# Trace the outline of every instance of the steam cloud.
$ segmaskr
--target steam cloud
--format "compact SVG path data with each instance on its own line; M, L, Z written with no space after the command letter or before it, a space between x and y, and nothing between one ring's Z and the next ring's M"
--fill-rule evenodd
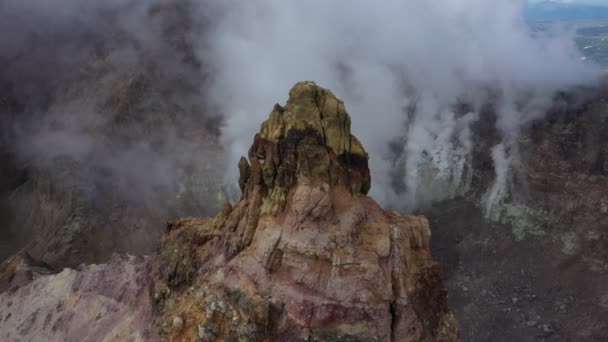
M594 68L582 63L570 35L565 32L558 34L533 34L521 15L526 1L453 0L440 2L421 0L372 2L357 0L348 2L263 0L252 2L216 2L215 7L222 15L210 36L209 49L200 53L215 66L216 74L210 97L225 111L226 119L223 135L232 161L245 152L252 136L275 102L284 102L287 89L297 81L311 80L331 89L344 100L353 120L353 130L370 152L373 181L372 196L399 209L411 210L432 200L445 198L466 190L470 183L471 149L471 124L481 118L483 104L492 103L497 116L496 125L502 140L492 151L497 179L487 197L490 204L500 200L506 188L510 158L517 153L515 145L521 126L542 115L549 106L555 91L592 80L597 74ZM394 168L403 168L397 175L404 188L397 192L390 180L395 178ZM389 144L401 152L392 156L387 152ZM463 103L470 105L464 112L456 106Z
M500 200L507 188L510 161L514 158L520 126L543 115L556 91L593 80L597 70L581 62L571 36L564 33L549 35L533 34L520 14L526 1L500 0L407 0L371 1L271 0L247 1L157 0L145 2L131 0L85 1L5 0L0 5L0 30L11 33L0 36L0 125L0 152L16 153L17 168L35 169L73 189L96 206L109 207L114 200L139 203L154 213L167 207L166 197L182 194L185 188L195 189L199 209L214 201L202 194L216 189L199 178L208 178L213 182L226 169L228 182L235 182L237 158L246 153L253 136L276 102L284 102L287 90L297 81L313 80L342 97L353 119L353 130L370 153L373 179L372 195L385 204L404 211L467 191L471 181L472 143L471 125L484 116L484 105L493 104L500 140L492 150L496 179L487 194L489 204ZM221 137L229 166L225 166L215 147L200 141L196 127L218 128L219 121L208 112L223 113ZM65 165L77 165L78 172L65 174ZM101 196L110 187L113 193Z
M211 214L217 205L215 196L224 166L221 150L213 141L219 120L207 112L200 92L205 83L206 67L194 57L192 46L200 40L207 19L186 1L135 1L131 0L83 1L7 0L0 3L0 29L6 33L0 36L0 125L0 155L2 162L0 173L13 175L0 180L0 240L4 240L6 232L23 237L21 245L28 242L33 231L44 241L63 236L94 240L102 254L116 251L147 252L157 241L167 219L174 216ZM44 260L54 265L63 266L64 260ZM93 232L78 232L80 226ZM75 245L74 250L90 248Z

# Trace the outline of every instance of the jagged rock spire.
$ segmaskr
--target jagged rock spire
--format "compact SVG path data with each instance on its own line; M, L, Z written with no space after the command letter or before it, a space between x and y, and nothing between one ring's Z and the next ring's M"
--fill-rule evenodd
M285 107L276 104L268 119L262 124L259 132L255 137L248 155L251 165L243 157L239 163L240 177L239 183L245 197L256 185L275 199L283 198L298 176L312 177L333 186L340 185L347 186L353 194L367 194L371 182L368 164L368 156L358 139L350 131L351 121L343 103L329 90L319 87L312 81L297 83L289 93L289 98Z
M431 258L429 248L430 229L425 218L383 211L367 194L370 187L368 156L359 142L350 132L350 120L343 103L329 91L309 82L300 82L293 87L285 107L276 105L254 140L247 159L243 156L239 163L242 198L234 204L227 204L214 219L182 219L171 224L160 254L157 290L162 321L182 317L185 325L177 331L168 331L169 340L225 341L230 339L257 341L458 341L458 327L448 307L437 264Z

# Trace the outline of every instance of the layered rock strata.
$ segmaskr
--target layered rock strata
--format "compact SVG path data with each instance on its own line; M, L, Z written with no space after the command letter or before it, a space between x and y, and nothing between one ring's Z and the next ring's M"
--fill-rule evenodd
M453 341L459 338L457 325L447 305L446 294L440 279L438 264L432 260L429 250L430 227L424 217L407 216L385 211L372 199L366 195L371 187L367 153L350 131L350 120L343 103L328 90L309 82L301 82L292 87L286 106L276 105L256 136L246 158L239 162L241 199L233 205L227 203L217 216L211 219L187 218L170 223L160 251L154 294L159 324L165 337L172 341Z

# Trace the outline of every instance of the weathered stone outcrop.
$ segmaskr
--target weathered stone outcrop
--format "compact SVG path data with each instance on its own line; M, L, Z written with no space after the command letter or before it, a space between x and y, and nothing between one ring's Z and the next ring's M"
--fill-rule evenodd
M152 300L147 289L150 285L149 258L115 256L106 264L84 266L78 270L66 269L59 273L52 275L34 277L29 283L20 287L15 285L8 290L0 294L0 340L9 342L20 341L158 341L159 337L152 325Z
M458 327L448 308L437 263L433 262L429 250L430 228L425 218L384 211L366 194L370 188L368 157L361 144L350 132L350 120L343 103L329 91L308 81L293 86L286 107L276 105L256 136L248 155L239 162L241 199L233 205L227 204L214 219L187 218L170 223L161 249L154 296L159 321L166 339L174 341L299 341L458 341Z

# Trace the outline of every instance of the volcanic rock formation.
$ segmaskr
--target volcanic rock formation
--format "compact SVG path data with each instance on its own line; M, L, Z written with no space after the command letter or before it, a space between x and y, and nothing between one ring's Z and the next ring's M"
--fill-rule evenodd
M446 293L439 276L439 267L431 258L429 250L430 228L425 218L384 211L366 194L370 188L368 157L361 144L350 132L350 120L343 103L329 91L308 81L293 86L286 107L276 105L254 140L247 159L243 157L239 163L242 198L233 205L227 203L215 218L185 218L169 223L158 254L149 257L115 256L107 264L82 266L78 270L66 269L59 273L24 250L0 264L0 341L97 341L101 340L170 341L454 341L460 339L457 324L447 305Z
M350 132L350 120L343 103L329 91L308 81L293 86L285 108L277 104L255 137L247 159L242 158L239 164L242 198L233 205L227 204L214 219L186 218L170 223L160 251L153 295L163 335L170 341L264 341L454 341L459 339L458 326L447 305L446 294L440 279L438 264L432 260L429 250L430 227L424 217L405 216L382 210L375 201L366 195L370 188L368 157L361 144Z
M152 301L147 290L150 284L149 258L135 257L123 257L115 255L107 264L85 266L77 270L66 269L57 274L44 276L37 272L33 272L34 279L28 284L20 287L23 282L19 280L12 281L12 288L0 294L0 340L9 342L28 341L159 341L152 323ZM8 259L7 264L16 263Z

